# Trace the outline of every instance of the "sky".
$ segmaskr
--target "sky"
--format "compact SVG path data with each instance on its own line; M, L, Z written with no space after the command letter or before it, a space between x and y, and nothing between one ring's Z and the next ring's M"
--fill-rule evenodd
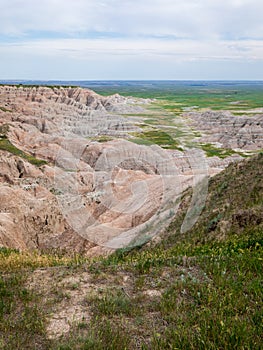
M0 79L65 80L214 80L263 80L263 0L94 0L0 0Z

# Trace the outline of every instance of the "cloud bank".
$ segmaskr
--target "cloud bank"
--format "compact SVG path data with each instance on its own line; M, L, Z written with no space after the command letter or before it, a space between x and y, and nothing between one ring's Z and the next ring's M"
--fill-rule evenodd
M0 51L3 63L0 69L0 78L18 78L77 79L137 79L141 77L145 79L183 79L186 71L185 79L210 79L227 79L226 74L233 73L230 79L238 79L238 66L240 70L240 79L262 79L263 75L259 69L263 62L263 22L261 16L263 9L263 2L259 0L229 0L225 2L214 0L187 0L183 1L171 0L97 0L44 0L40 2L31 0L0 0ZM58 68L54 76L54 67ZM67 72L62 71L67 66Z

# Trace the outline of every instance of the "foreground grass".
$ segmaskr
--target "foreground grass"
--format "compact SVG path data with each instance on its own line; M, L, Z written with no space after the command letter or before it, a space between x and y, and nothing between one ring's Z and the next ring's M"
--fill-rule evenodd
M263 250L262 229L257 229L238 237L234 236L224 242L213 242L202 244L181 240L175 247L169 241L164 241L161 246L131 252L119 251L107 258L85 265L92 277L99 280L102 275L108 288L97 294L86 295L85 303L91 311L92 317L89 322L85 321L76 324L65 338L58 341L47 340L45 332L45 301L24 286L26 275L17 269L1 278L0 288L1 302L1 341L4 349L26 349L158 349L260 349L262 329L262 257ZM121 282L115 286L107 285L107 278L124 272L128 273L133 282L128 293L123 291ZM143 293L148 290L158 291L157 297L149 297ZM39 259L44 267L59 263ZM75 266L70 273L74 275L83 269L83 265L79 263L77 271ZM12 252L9 257L17 255L17 259L24 262L24 256L16 252ZM66 266L74 267L73 261ZM27 273L35 268L34 264Z
M0 345L0 349L12 350L16 348L19 349L49 349L51 345L46 333L46 313L48 308L40 293L36 293L27 286L27 280L30 275L35 269L40 268L44 269L47 268L63 266L68 268L75 267L87 260L76 255L70 256L65 256L61 254L42 254L35 252L22 253L17 250L4 248L0 248Z
M106 279L113 275L127 272L133 281L128 292L124 291L121 283L114 286L109 284L105 290L98 294L88 295L85 301L92 314L91 322L84 321L76 325L66 339L53 343L54 349L247 349L260 349L262 329L262 256L263 250L262 229L256 229L238 237L234 236L224 242L216 242L204 244L178 238L178 245L174 246L168 241L164 241L161 246L131 252L119 251L108 258L90 265L88 270L98 279ZM152 297L144 293L150 290L157 293Z
M44 349L47 344L47 340L45 338L45 331L44 316L41 310L38 306L39 298L34 294L24 287L26 275L22 273L17 273L0 277L0 349Z
M86 258L77 254L70 255L66 255L62 253L41 254L37 251L33 252L19 252L18 250L5 248L0 248L0 271L7 273L10 272L15 272L21 270L43 268L53 267L60 266L76 266L81 264L87 261Z

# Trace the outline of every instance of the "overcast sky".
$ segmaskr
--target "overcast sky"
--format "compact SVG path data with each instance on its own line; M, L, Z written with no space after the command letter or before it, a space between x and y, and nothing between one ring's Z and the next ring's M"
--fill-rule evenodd
M0 0L0 79L86 80L143 79L244 79L259 80L263 79L263 0L86 0Z

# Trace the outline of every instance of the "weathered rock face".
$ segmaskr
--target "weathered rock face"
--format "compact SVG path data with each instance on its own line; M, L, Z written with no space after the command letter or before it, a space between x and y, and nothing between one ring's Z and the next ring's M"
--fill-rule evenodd
M125 135L129 131L138 130L131 122L128 118L124 118L117 114L119 110L123 113L129 113L131 110L139 112L142 108L131 104L132 100L116 95L105 97L98 95L92 91L79 88L55 88L53 89L44 87L34 88L13 87L9 86L0 88L0 106L13 113L0 111L0 118L8 119L14 123L15 128L13 137L19 142L19 138L23 139L24 133L29 133L28 137L38 131L45 135L60 136L69 136L69 135L86 137L102 135L117 136ZM26 142L21 143L26 144Z
M119 116L118 112L140 112L142 108L138 106L138 102L116 95L108 97L102 97L91 91L77 88L57 89L42 87L36 88L8 87L0 87L0 124L2 132L1 139L8 140L19 149L37 158L45 160L49 163L38 168L20 157L5 151L0 151L0 245L23 249L42 249L59 248L98 253L97 245L115 248L129 243L160 210L167 192L174 199L186 185L188 177L185 182L180 178L173 157L159 148L140 146L121 139L102 143L86 139L91 136L107 135L112 137L125 136L128 131L139 131L130 118Z
M263 114L258 114L251 116L244 115L236 116L227 111L207 111L205 112L191 112L184 115L190 118L194 126L205 133L205 136L201 139L205 142L218 142L225 148L249 150L263 149Z
M20 158L4 152L0 152L0 192L1 196L0 207L0 246L6 246L18 249L49 249L56 246L62 249L72 247L79 251L85 251L87 247L91 248L95 245L87 242L73 231L65 219L58 205L57 200L52 190L52 183L53 169L45 165L41 170ZM76 241L74 246L70 244L74 240ZM56 245L56 241L59 241L59 245Z
M165 150L155 145L151 146L138 145L124 140L128 132L140 130L136 125L137 118L125 117L119 114L142 112L142 104L148 102L135 100L117 95L102 97L89 90L77 88L49 88L45 87L33 88L5 86L0 88L0 142L6 143L8 151L0 150L0 245L21 249L41 249L45 250L55 248L79 251L91 254L98 254L103 251L141 242L159 232L170 220L178 202L178 197L187 186L194 184L226 166L233 159L221 161L214 158L206 159L200 150L183 153L179 151ZM29 155L47 161L46 165L36 166L29 163L30 158L17 155L8 142ZM209 116L199 115L201 127L205 128L205 118L211 118L211 125L221 125L220 118L209 114ZM97 142L99 136L110 138L109 142ZM258 125L252 127L263 127L260 119Z

